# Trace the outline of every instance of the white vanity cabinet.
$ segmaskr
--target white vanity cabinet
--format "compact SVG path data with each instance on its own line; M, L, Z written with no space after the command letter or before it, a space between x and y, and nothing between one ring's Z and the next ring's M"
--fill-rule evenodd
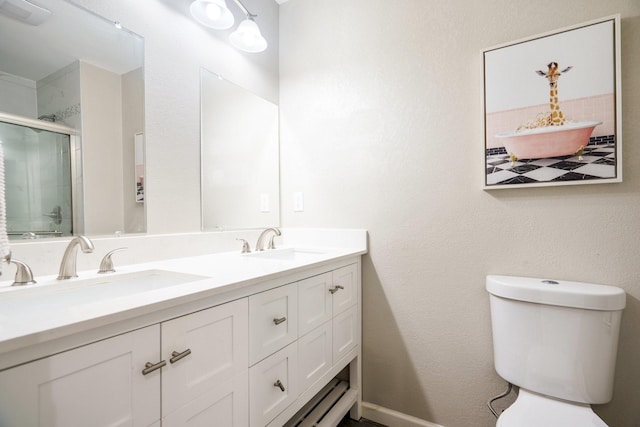
M162 368L162 427L201 425L214 425L240 427L247 425L248 394L248 307L247 298L224 304L161 323L161 356L168 364Z
M298 324L297 287L295 283L279 287L260 293L249 296L250 340L249 345L250 353L250 365L254 364L262 359L296 340L298 335Z
M300 360L299 369L299 379L302 390L306 389L325 373L350 350L356 346L359 338L358 295L358 269L356 263L316 276L298 282L299 326L300 330L299 349Z
M147 309L129 318L97 323L86 329L20 348L15 352L0 353L0 427L58 426L70 427L133 426L176 427L209 425L223 427L281 427L299 414L310 400L315 402L337 375L343 381L349 366L346 397L332 410L334 419L340 419L350 408L354 417L360 416L361 353L360 344L360 260L354 256L248 281L247 286L235 286L176 304L171 299L158 310Z
M4 427L43 426L148 426L162 418L162 426L215 425L241 427L248 425L248 349L247 298L238 300L200 311L64 352L0 372L0 425Z
M250 321L250 348L260 349L257 353L252 351L250 374L250 427L281 426L307 402L306 395L313 395L352 360L347 357L350 351L354 351L358 345L360 334L359 307L359 264L350 264L250 297L250 318L261 325L254 325L254 321ZM294 402L298 403L283 413ZM360 375L354 372L353 379Z
M250 368L250 426L266 426L270 421L298 398L299 393L297 376L298 350L296 341L276 353L258 363Z
M156 370L143 376L142 370L147 362L156 363L160 361L160 325L154 325L35 361L0 372L0 424L4 427L59 426L149 426L160 419L160 371Z

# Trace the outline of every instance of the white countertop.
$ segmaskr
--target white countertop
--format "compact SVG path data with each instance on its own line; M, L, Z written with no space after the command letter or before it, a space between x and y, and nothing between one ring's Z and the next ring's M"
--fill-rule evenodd
M293 248L284 248L262 253L241 254L236 251L151 262L119 267L115 261L117 272L108 274L97 274L96 270L78 272L78 278L58 281L55 276L37 277L38 284L10 288L11 281L0 282L0 354L67 335L208 297L236 290L263 282L366 253L362 248L296 248L297 253L293 253ZM142 286L127 288L136 281Z

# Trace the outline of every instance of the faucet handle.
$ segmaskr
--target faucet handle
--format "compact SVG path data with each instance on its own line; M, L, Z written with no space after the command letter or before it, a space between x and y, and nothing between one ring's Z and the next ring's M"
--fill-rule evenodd
M113 262L111 258L112 254L127 249L126 247L122 247L113 250L109 252L105 255L101 261L98 273L102 274L105 273L111 273L116 271L113 265Z
M33 278L33 274L29 266L25 263L19 260L14 258L12 259L10 254L5 256L5 260L8 264L12 263L16 265L16 272L15 276L14 281L11 286L17 286L28 285L37 283Z
M248 244L247 240L240 238L236 238L236 240L241 241L243 242L242 249L241 253L250 253L251 251L249 243Z

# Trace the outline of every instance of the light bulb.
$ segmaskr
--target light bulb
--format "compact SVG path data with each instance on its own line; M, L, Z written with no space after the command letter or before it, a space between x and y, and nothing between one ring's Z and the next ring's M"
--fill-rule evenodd
M225 0L194 0L190 7L191 14L199 23L210 28L219 29L226 29L231 27L234 22L234 17L227 7Z
M242 36L243 43L247 46L251 47L255 45L256 41L257 38L255 34L251 32L245 32Z
M218 20L221 16L222 12L221 9L217 4L213 3L209 3L205 8L205 13L208 18L212 20Z
M267 42L261 34L257 24L249 17L242 22L241 22L236 31L229 36L232 45L241 50L248 52L259 52L264 51L267 47Z

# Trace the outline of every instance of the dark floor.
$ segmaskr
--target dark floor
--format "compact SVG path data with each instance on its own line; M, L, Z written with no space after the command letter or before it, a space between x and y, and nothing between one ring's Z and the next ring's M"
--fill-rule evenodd
M386 427L386 426L361 418L360 421L351 420L347 415L337 427Z

